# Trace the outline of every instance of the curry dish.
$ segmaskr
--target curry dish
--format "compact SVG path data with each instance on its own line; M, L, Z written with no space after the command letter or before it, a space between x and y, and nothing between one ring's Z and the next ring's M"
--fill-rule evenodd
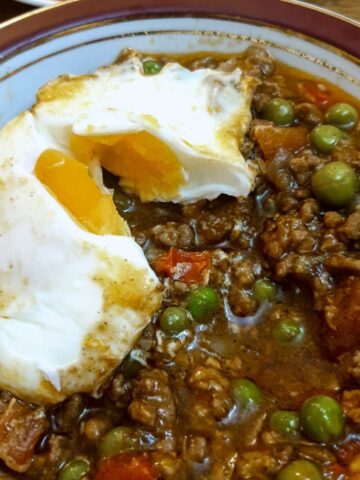
M251 122L241 146L241 153L256 176L249 197L219 196L215 199L184 203L144 202L120 186L118 177L104 170L104 182L113 193L114 204L163 285L163 302L131 352L95 395L75 394L55 406L27 403L6 390L0 393L0 453L3 479L80 480L233 480L240 479L263 480L360 480L360 198L358 191L360 164L360 136L357 100L331 84L280 64L261 48L252 47L239 56L199 54L169 57L157 56L144 60L144 74L157 75L168 62L178 62L189 70L210 69L232 73L239 66L252 81ZM123 62L133 54L125 51L118 61Z

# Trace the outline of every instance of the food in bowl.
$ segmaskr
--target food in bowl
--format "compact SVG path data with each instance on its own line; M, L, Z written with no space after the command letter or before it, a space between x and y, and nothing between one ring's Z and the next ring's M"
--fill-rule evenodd
M279 63L261 48L253 47L241 55L204 54L152 56L125 50L116 64L84 77L62 77L41 88L36 105L6 126L0 134L3 221L1 228L4 256L1 314L4 351L0 372L1 395L0 452L7 474L14 478L71 479L234 479L251 478L356 479L360 454L357 437L360 401L358 340L360 300L359 257L360 214L358 198L359 157L358 102L337 87Z

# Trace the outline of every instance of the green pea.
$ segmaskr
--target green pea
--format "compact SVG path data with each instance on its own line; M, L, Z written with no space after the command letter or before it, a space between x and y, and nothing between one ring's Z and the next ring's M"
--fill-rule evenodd
M358 113L356 109L352 105L345 103L337 103L328 109L325 116L326 122L344 130L349 130L353 128L356 124L358 120Z
M268 102L265 106L263 110L263 118L272 122L279 126L288 126L292 124L295 116L294 109L290 102L284 99L280 98L274 98Z
M323 480L324 477L320 471L315 464L306 460L295 460L280 470L275 480Z
M264 278L256 281L254 284L252 289L254 298L260 303L273 300L276 296L277 292L277 288L275 284L270 279Z
M303 337L304 331L304 327L300 323L290 319L280 321L274 328L273 331L273 337L277 342L282 343L289 343L294 341L299 340Z
M126 356L121 365L121 371L124 375L125 377L130 378L134 377L135 375L145 366L141 363L134 357L132 352Z
M318 170L312 177L311 184L311 188L314 195L319 201L321 203L328 206L338 208L344 207L354 199L357 186L357 177L355 171L347 163L336 161L327 164Z
M242 407L246 409L253 409L260 405L262 399L262 395L261 391L254 382L244 378L242 379L238 379L233 382L232 387L233 396L236 402Z
M311 132L309 136L310 142L313 148L315 148L318 152L323 153L328 153L332 151L342 137L341 131L337 127L330 125L319 125L314 128Z
M179 333L185 330L190 328L190 321L186 311L184 309L177 307L167 307L162 314L160 318L160 326L163 331L167 333L172 334Z
M119 426L107 432L103 437L100 442L99 447L99 453L100 457L107 457L115 455L120 453L136 451L139 446L139 442L135 432L132 428L123 426Z
M161 68L161 65L157 62L153 60L147 60L143 62L143 70L145 75L154 75L160 72Z
M270 418L270 427L276 432L284 436L291 438L299 438L299 417L297 413L290 411L279 411L273 412Z
M342 408L336 400L331 397L323 395L319 395L307 399L303 404L300 411L300 422L302 430L309 439L321 443L330 443L336 441L342 436L344 429L344 416Z
M213 288L209 287L198 287L190 293L187 299L187 308L195 320L200 322L204 322L210 319L212 315L219 311L220 307L220 302L219 297L217 293Z
M74 460L65 465L59 475L58 480L79 480L85 476L90 470L90 466L87 461L78 459L79 460Z

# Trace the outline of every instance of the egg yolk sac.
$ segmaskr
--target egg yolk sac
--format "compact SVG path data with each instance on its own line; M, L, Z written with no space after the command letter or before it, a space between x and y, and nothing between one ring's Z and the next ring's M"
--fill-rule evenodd
M72 215L85 229L92 233L103 235L107 234L118 235L129 235L130 233L126 222L119 215L113 202L111 195L102 193L100 189L89 173L87 166L68 155L62 152L55 150L46 150L40 156L37 161L35 168L35 174L40 181Z
M178 194L180 188L184 183L184 176L182 167L175 154L164 142L147 132L142 131L118 135L98 136L83 136L73 135L70 142L70 147L76 158L87 164L95 157L107 171L120 177L120 185L126 190L136 193L143 202L155 200L160 196L165 199L170 199Z

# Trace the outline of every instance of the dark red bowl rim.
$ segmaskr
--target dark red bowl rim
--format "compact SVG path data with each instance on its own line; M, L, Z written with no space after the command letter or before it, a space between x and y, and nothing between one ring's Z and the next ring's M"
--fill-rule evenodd
M0 28L0 59L50 35L64 31L70 28L79 27L93 22L149 16L179 15L186 16L203 16L207 17L222 16L269 24L286 28L312 37L336 47L357 58L360 58L360 22L347 20L343 17L311 6L305 6L290 0L99 0L74 0L59 6L37 11L33 14L20 17L16 20L4 24Z

